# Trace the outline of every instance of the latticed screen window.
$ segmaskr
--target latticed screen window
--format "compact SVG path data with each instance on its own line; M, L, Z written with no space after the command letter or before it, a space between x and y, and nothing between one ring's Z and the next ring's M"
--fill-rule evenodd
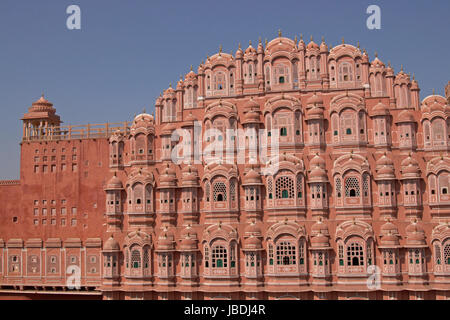
M216 182L214 185L214 191L213 189L214 197L214 201L217 202L227 201L227 196L226 187L225 183L221 182Z
M440 247L437 243L435 246L435 258L436 264L440 265L441 263L441 252Z
M363 177L363 188L364 196L368 196L369 188L369 179L367 174L364 174Z
M281 241L278 245L277 243L276 249L277 265L295 265L296 263L296 250L295 245L292 244L288 241Z
M294 185L293 181L290 177L286 176L281 176L283 177L279 177L276 181L276 197L277 199L288 198L294 198Z
M297 196L298 198L302 198L303 196L303 182L302 177L303 176L299 175L297 177Z
M144 249L144 253L143 258L144 268L148 268L149 266L149 251L146 247L146 249Z
M273 183L272 178L269 178L267 182L267 187L268 195L269 199L272 199L273 197Z
M210 185L208 181L205 185L205 191L206 201L209 202L210 198Z
M338 251L339 257L339 265L343 266L344 265L344 261L343 246L341 245L339 245L339 253Z
M273 254L273 245L271 244L269 244L269 248L268 252L269 258L269 264L272 265L273 265L274 260L273 257L274 257Z
M347 248L347 265L350 266L362 266L364 265L364 261L363 248L359 243L354 242L354 243L349 244Z
M350 177L345 180L345 193L346 197L358 197L360 196L360 192L359 181L356 177Z
M337 197L341 197L341 180L340 178L336 178L336 185L335 183L336 189Z
M205 267L208 268L209 266L209 248L205 245L204 251L204 255Z
M230 193L231 201L235 201L236 199L236 184L234 179L230 181Z
M304 241L301 241L299 245L299 261L300 265L303 265L304 263Z
M126 266L128 269L129 265L129 250L126 250L125 253Z
M132 268L139 268L140 266L140 252L137 250L133 250L131 254L131 262Z
M225 247L221 246L215 246L212 250L212 267L215 268L226 268L227 266L227 251Z
M450 244L446 244L444 248L444 255L445 263L448 265L450 265Z

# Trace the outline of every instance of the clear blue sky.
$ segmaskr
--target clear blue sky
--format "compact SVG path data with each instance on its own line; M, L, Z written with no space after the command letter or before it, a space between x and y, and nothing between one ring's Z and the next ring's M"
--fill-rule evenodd
M312 34L317 43L323 35L328 43L336 45L345 37L346 42L354 44L359 40L362 48L366 48L372 60L375 50L386 64L389 59L397 72L403 63L406 72L414 72L421 88L421 98L431 93L433 87L442 95L444 86L450 78L449 42L450 20L450 0L421 1L401 0L392 1L338 0L292 1L240 0L217 1L83 0L0 0L0 107L2 113L0 119L0 179L19 178L19 143L22 133L20 118L30 105L44 91L48 99L52 101L65 124L77 124L115 122L129 120L144 108L153 111L155 99L162 90L188 72L191 64L196 67L208 55L214 54L222 43L224 52L236 51L239 41L245 48L250 40L257 44L258 37L271 39L277 36L277 30L281 28L283 35L293 38L302 32L306 41ZM82 31L69 31L66 27L66 8L72 4L80 5L82 12ZM370 30L366 28L366 8L371 4L380 5L382 14L382 30Z

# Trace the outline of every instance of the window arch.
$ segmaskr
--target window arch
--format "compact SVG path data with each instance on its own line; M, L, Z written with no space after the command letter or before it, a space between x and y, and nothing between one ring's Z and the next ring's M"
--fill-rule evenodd
M276 197L277 199L281 199L290 198L290 199L294 198L294 182L292 178L288 176L281 176L276 179Z
M360 190L359 179L356 177L349 177L345 179L345 196L348 197L359 197L360 195Z
M353 69L352 65L348 62L343 62L339 64L339 82L344 83L353 81Z
M216 182L215 181L213 188L213 196L214 202L219 202L226 201L227 199L227 188L225 183L220 181Z
M297 263L297 259L296 248L295 244L290 241L284 240L277 243L276 248L276 261L277 265L296 265Z
M364 264L364 251L363 247L360 243L356 242L351 242L347 247L347 265L350 266L363 266Z

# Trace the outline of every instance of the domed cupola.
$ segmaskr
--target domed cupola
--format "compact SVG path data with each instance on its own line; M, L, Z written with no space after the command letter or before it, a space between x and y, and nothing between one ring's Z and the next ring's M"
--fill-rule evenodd
M420 179L420 168L418 162L409 155L408 157L401 162L401 174L402 179Z
M124 190L123 185L121 181L116 175L116 173L114 173L114 175L108 182L105 188L105 190Z
M23 136L24 140L31 139L36 139L38 140L44 137L47 139L51 139L52 135L58 132L52 128L60 127L61 122L60 117L56 115L56 111L53 107L53 104L43 97L45 96L43 94L40 99L32 103L32 106L28 110L21 120L23 121Z
M257 185L262 185L262 182L260 174L258 173L252 168L246 173L243 179L243 184L244 186Z
M176 171L167 163L165 168L163 168L159 178L160 186L161 187L176 187L176 182L177 180L176 175Z
M313 37L311 35L310 41L307 46L306 49L309 50L320 50L319 45L318 45L313 41Z
M400 246L399 237L399 233L397 228L392 222L388 221L386 223L381 226L381 233L380 246L384 248L396 248Z
M407 226L405 230L406 232L406 245L409 247L415 247L413 248L421 247L425 247L427 246L425 238L425 234L424 230L417 221L418 220L413 220L411 224Z
M181 178L182 183L182 187L196 187L199 185L198 182L199 178L198 173L198 171L196 167L191 165L187 165L187 166L183 168L182 173L182 180Z
M118 242L113 238L113 235L111 235L109 239L105 242L103 249L103 252L116 252L120 251L120 246Z
M154 126L155 124L153 115L145 113L145 109L144 112L136 116L133 121L131 128L131 133L135 135L135 131L139 129L150 130L154 133Z
M393 180L397 178L395 176L394 165L392 161L385 153L381 158L377 160L376 165L376 169L375 180Z
M371 113L370 114L371 117L380 116L389 116L390 112L388 107L383 103L382 103L380 99L379 101L373 108Z

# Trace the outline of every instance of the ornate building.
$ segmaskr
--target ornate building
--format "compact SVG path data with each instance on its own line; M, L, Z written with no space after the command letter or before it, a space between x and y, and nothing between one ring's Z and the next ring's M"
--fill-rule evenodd
M446 98L434 94L420 100L418 82L402 70L397 73L377 57L370 61L367 53L352 45L343 43L332 48L326 45L288 39L279 34L274 40L230 54L220 51L200 64L196 73L192 70L173 87L169 87L155 102L155 115L144 113L135 116L131 123L63 127L52 104L43 97L33 103L23 118L20 181L0 181L0 297L39 298L51 297L128 299L450 299L450 156L449 84L446 89ZM256 161L252 146L269 145L275 138L279 141L277 154L270 153L268 162ZM211 145L227 141L226 154L211 152L198 160L196 150L204 151ZM192 151L181 163L174 163L173 158L180 146ZM270 175L264 171L269 164L278 166ZM242 150L243 162L234 158ZM264 134L246 134L253 130Z

